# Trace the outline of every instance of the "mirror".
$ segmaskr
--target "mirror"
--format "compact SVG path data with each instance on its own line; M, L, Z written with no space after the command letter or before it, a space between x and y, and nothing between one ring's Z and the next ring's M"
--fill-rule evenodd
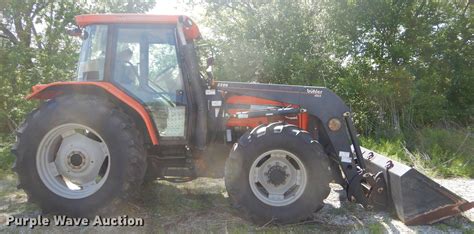
M213 67L215 63L215 58L216 50L213 45L213 44L208 42L208 41L203 40L199 40L198 42L197 40L197 49L198 55L200 59L201 71L202 71L201 75L204 80L206 80L208 86L211 86L214 80L213 71Z
M82 39L87 39L88 35L88 33L80 28L76 26L70 26L65 28L66 32L69 36L80 37Z

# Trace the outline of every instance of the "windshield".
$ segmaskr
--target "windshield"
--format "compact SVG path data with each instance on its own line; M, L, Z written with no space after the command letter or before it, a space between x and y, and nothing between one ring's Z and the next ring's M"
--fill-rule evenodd
M150 44L149 49L150 59L149 76L150 86L156 91L160 92L164 92L173 91L181 89L183 85L178 64L176 53L174 45L166 44ZM171 96L168 98L173 99Z
M83 41L78 65L77 78L78 81L89 81L104 80L104 73L105 57L107 38L107 31L108 27L105 25L93 25L87 26L84 30L84 39Z

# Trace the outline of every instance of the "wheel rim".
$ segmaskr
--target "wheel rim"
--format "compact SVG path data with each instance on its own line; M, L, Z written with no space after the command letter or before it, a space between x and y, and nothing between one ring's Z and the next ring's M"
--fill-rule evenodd
M79 199L87 197L98 191L103 185L107 179L110 169L110 155L106 144L102 137L94 130L84 125L73 123L69 123L58 126L51 130L44 136L39 145L36 157L36 166L40 179L49 190L62 197L72 199Z
M284 150L271 150L260 155L252 164L249 174L249 181L251 189L254 194L258 199L266 204L273 206L283 206L288 205L296 201L303 193L306 187L307 181L307 175L306 170L301 160L296 155Z

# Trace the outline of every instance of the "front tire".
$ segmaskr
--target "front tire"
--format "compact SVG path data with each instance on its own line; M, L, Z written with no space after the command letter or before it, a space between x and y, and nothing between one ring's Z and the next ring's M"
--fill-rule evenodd
M232 204L241 211L244 216L259 224L271 222L283 224L292 223L308 218L323 206L323 201L330 192L329 183L331 179L331 173L329 165L329 160L322 147L317 141L313 140L309 134L293 125L289 125L281 123L271 123L273 124L259 126L250 132L243 135L234 146L226 163L225 170L225 183Z
M17 141L12 150L16 157L16 161L13 169L19 175L19 187L27 193L29 200L39 205L45 213L63 214L73 216L90 216L96 213L108 213L121 201L128 198L142 183L146 167L146 156L143 141L131 119L112 103L102 98L77 94L58 97L44 103L29 115L17 131Z

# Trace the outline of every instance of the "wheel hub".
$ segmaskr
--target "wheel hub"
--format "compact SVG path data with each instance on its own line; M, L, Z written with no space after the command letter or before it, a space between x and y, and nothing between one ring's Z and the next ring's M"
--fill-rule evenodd
M275 165L271 166L267 172L264 174L266 175L268 179L267 180L268 183L273 185L276 187L285 183L287 178L288 178L289 174L286 172L287 166L280 166L278 162Z
M276 149L265 152L256 158L251 167L249 173L249 181L253 194L261 201L272 206L284 206L292 203L298 199L303 193L305 189L307 181L307 176L305 168L302 162L297 156L290 152L283 150Z
M68 161L67 159L68 166L72 167L70 168L73 169L80 169L85 165L86 159L85 155L80 152L77 151L73 151L69 156L68 154Z

